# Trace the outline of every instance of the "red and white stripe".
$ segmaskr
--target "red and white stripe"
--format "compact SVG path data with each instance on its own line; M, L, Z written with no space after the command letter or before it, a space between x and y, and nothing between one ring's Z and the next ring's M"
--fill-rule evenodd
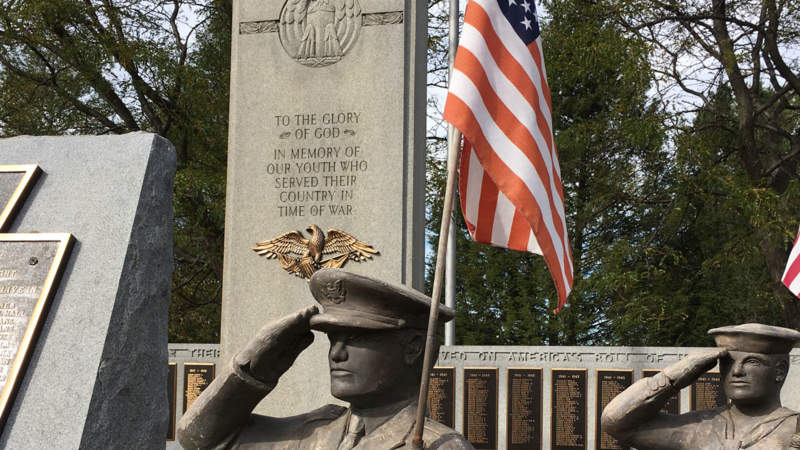
M796 239L790 254L782 279L783 284L788 287L791 292L796 296L800 297L800 231Z
M564 211L564 197L557 154L553 140L550 94L542 54L541 37L526 46L506 19L495 0L471 0L467 7L464 26L451 78L444 118L460 130L464 137L464 151L461 158L460 183L462 209L470 232L476 241L543 255L558 292L559 302L556 312L561 309L573 285L573 266Z

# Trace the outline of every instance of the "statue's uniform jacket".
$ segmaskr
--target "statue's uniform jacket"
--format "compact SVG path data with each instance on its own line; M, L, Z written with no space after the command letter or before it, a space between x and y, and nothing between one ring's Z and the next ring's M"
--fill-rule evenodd
M272 389L230 364L206 390L193 406L181 420L178 427L178 439L185 449L277 449L296 450L327 449L336 450L345 435L350 417L350 409L341 406L327 405L308 413L286 418L274 418L251 414L252 407ZM400 411L384 423L358 441L353 450L369 450L410 449L416 412L416 401ZM473 449L472 445L453 429L426 418L423 436L424 448L448 450Z
M690 412L679 415L656 413L630 431L621 431L616 437L623 443L643 450L722 450L734 449L775 450L788 448L800 417L800 413L781 407L774 411L749 430L736 430L727 405L714 409ZM625 391L625 402L611 403L603 412L603 426L605 427L625 416L634 415L638 416L637 410L660 408L675 391L661 372L656 376L640 380Z

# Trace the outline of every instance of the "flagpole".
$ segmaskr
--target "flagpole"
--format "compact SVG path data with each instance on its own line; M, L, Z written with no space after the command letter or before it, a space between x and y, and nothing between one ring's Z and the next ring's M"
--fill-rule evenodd
M456 254L455 231L455 224L451 221L449 229L447 255L446 260L445 305L455 309L455 282ZM448 80L451 79L455 60L455 56L458 45L459 37L458 33L460 9L459 0L450 0L449 5L449 32L448 36L449 48L448 58L449 66ZM455 337L455 318L449 322L445 324L445 345L454 345ZM460 134L454 135L458 131L452 124L448 124L448 145L454 138L460 144Z
M445 273L445 305L451 308L455 309L455 283L456 253L455 230L455 223L451 220L448 237L448 242ZM445 324L444 337L444 346L454 345L455 337L455 328L456 322L455 318Z
M461 134L453 125L448 125L447 179L442 214L434 280L431 298L431 306L428 324L417 412L412 443L412 449L423 449L423 434L430 370L434 362L433 345L438 326L439 301L441 293L443 273L446 263L448 242L450 236L457 163L459 155L461 139ZM458 41L459 0L449 0L449 79L451 79Z

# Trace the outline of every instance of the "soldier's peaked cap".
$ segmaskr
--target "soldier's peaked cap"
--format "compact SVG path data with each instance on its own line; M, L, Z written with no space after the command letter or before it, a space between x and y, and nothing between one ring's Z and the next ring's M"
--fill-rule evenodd
M430 312L431 298L405 286L391 284L372 278L337 269L320 269L311 277L309 285L313 295L323 308L323 312L311 317L310 324L312 329L323 331L351 328L375 330L401 329L405 328L426 329ZM447 322L455 316L455 311L447 306L439 305L439 323Z
M788 354L794 346L800 343L800 332L791 329L760 324L751 323L710 329L707 333L714 338L718 347L723 347L729 350L766 354Z

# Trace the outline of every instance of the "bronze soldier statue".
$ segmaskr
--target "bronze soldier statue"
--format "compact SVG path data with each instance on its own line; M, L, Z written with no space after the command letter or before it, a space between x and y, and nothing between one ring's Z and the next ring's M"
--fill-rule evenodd
M781 405L780 392L789 370L789 353L794 345L800 341L800 332L785 328L756 324L745 324L708 330L716 342L718 349L697 352L668 367L654 377L642 379L625 390L608 404L602 414L603 429L624 444L641 449L777 449L800 448L800 419L800 414ZM729 404L719 408L676 415L664 414L659 411L672 395L694 382L699 376L714 367L719 360L723 388Z
M329 449L333 450L410 448L416 413L430 298L414 290L336 269L321 269L311 277L310 286L312 294L325 310L321 313L313 306L266 325L231 362L195 401L178 423L178 439L183 447L189 449ZM329 358L331 390L333 396L350 404L349 408L331 404L295 417L275 418L252 414L252 410L276 385L280 377L314 338L311 329L326 332L330 342ZM425 449L472 449L471 444L455 431L426 418L423 437ZM443 323L455 316L451 308L441 306L439 317Z

